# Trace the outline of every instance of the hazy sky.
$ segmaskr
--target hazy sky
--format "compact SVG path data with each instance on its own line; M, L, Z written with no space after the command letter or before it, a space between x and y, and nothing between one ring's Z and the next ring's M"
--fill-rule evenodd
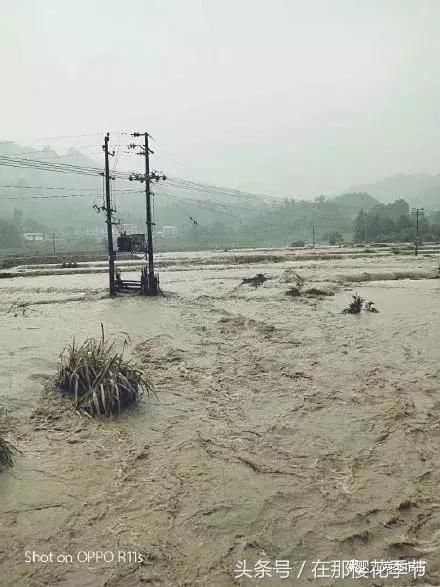
M400 172L440 173L440 0L127 0L0 0L1 138L39 147L46 143L56 148L85 144L93 155L93 145L103 143L100 136L63 140L32 141L36 138L122 130L149 130L158 140L153 164L173 175L192 176L207 181L251 190L295 197L313 197L322 193L335 193L355 184Z

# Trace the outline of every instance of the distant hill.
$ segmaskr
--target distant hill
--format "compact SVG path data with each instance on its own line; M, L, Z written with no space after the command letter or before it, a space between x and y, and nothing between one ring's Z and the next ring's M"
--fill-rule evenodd
M362 208L366 213L380 203L379 201L366 192L352 192L329 198L329 202L336 204L350 211L350 215L355 216Z
M418 174L399 174L394 176L388 177L374 183L354 186L350 190L357 191L367 192L376 198L385 203L393 202L397 199L403 198L413 206L424 206L428 208L440 209L440 175Z
M440 180L437 185L422 192L415 198L410 202L413 206L417 205L426 207L428 209L432 209L438 211L440 210Z
M92 207L95 200L102 202L102 178L75 174L50 172L37 169L0 165L0 195L3 217L11 219L15 209L21 210L26 218L30 218L52 229L82 224L96 226L104 223ZM103 164L73 149L69 149L66 154L60 155L50 148L37 149L10 142L0 142L0 155L22 159L34 160L73 165L83 167L101 168ZM65 198L69 192L85 196Z
M95 229L105 227L104 213L98 214L92 206L96 203L99 207L103 202L103 178L67 173L57 173L30 168L0 165L0 198L2 206L1 218L11 222L14 217L14 211L21 213L25 222L34 221L46 227L52 232L64 232L76 227ZM196 218L200 225L207 225L219 220L230 224L234 222L239 224L263 207L262 201L257 198L253 199L224 195L219 196L209 191L188 191L176 186L165 184L154 189L156 221L158 225L165 224L194 226L192 218ZM102 168L103 162L94 159L74 149L69 149L63 156L49 148L37 149L12 142L0 142L0 155L73 165L83 167ZM145 198L142 193L128 194L126 190L142 190L142 186L130 184L121 179L111 183L117 209L115 217L125 223L137 225L141 231L145 225ZM162 190L166 196L161 197Z

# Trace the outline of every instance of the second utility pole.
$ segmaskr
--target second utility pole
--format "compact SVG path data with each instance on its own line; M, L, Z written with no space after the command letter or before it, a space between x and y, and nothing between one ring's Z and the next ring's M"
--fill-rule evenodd
M149 157L150 152L148 139L149 135L146 131L144 134L145 140L145 173L146 195L146 213L147 235L147 246L148 268L148 294L154 296L158 294L157 285L157 280L154 274L153 240L152 237L152 225L151 202L150 176Z
M105 137L104 149L105 157L105 197L106 205L105 203L107 228L108 244L109 268L109 290L110 296L114 296L116 294L115 283L114 256L113 242L112 225L112 214L110 190L109 152L108 150L109 136L108 132Z
M418 253L418 248L420 243L419 240L419 217L424 216L424 208L416 208L418 209L413 208L412 211L412 215L416 215L416 229L415 250L415 254L417 257Z

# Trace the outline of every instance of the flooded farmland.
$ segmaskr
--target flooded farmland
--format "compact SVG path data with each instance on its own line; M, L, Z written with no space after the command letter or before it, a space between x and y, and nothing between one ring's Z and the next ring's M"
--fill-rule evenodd
M269 581L235 577L236 561L289 560L295 570L307 561L303 575L291 585L335 585L330 578L312 579L312 561L342 559L389 560L422 558L428 562L424 584L440 585L440 435L439 342L440 291L438 251L428 251L422 256L392 255L387 251L325 250L301 254L280 250L161 254L157 266L165 296L152 299L126 295L107 298L105 263L86 263L72 270L32 265L7 269L0 281L0 365L0 415L9 439L21 451L12 470L0 475L0 584L36 587L40 586L225 585L287 584L277 575ZM96 421L74 414L45 389L57 370L59 354L69 342L99 335L101 322L108 337L121 341L129 334L131 355L153 380L157 394L115 421ZM79 562L74 556L81 551L142 552L142 561ZM342 314L356 292L376 305L380 313ZM72 554L73 562L27 562L25 552ZM125 278L138 278L140 263L120 263ZM241 281L260 272L268 279L257 288ZM404 577L398 585L411 585L423 580ZM289 295L301 276L303 284L298 295ZM337 585L359 584L348 578Z

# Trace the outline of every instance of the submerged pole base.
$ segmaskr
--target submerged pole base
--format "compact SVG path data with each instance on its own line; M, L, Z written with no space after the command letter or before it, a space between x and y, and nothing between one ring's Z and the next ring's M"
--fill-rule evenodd
M149 296L157 296L159 292L159 284L158 286L159 281L158 277L154 275L154 273L149 274L145 271L143 271L141 277L141 291L142 295Z

